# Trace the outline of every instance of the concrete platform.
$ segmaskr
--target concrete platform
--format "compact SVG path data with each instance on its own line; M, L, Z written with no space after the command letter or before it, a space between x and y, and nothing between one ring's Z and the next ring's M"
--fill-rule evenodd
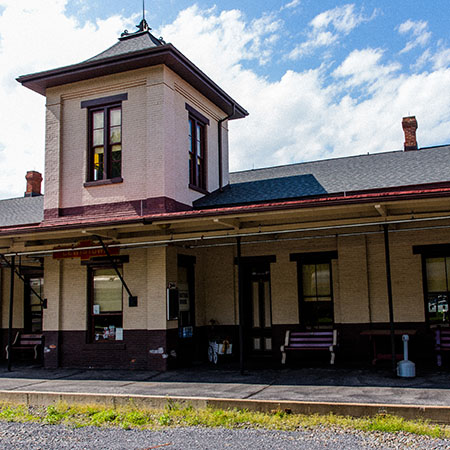
M48 404L59 400L82 403L100 403L116 406L130 401L150 407L158 407L166 405L169 398L198 407L240 407L250 409L269 411L276 409L287 409L293 412L350 414L354 416L369 415L387 412L410 418L424 418L439 422L450 423L450 371L419 373L413 380L394 377L388 370L332 368L262 369L247 370L243 376L238 370L223 366L200 366L187 369L165 372L58 369L53 370L21 365L8 372L5 366L0 366L0 401L15 401L30 404Z

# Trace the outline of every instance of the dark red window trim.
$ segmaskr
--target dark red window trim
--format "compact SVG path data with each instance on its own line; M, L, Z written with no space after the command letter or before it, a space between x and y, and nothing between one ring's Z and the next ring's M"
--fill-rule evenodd
M83 187L100 186L114 184L120 183L124 182L122 177L117 177L115 178L98 180L85 182Z
M89 155L88 174L88 182L107 180L114 178L120 178L122 170L122 103L116 103L100 107L88 108L88 136L89 142L88 151ZM94 137L94 122L93 118L95 113L103 113L103 144L95 146L93 141ZM115 110L120 110L120 141L116 142L112 142L110 137L112 128L118 127L111 124L111 112ZM100 178L95 178L95 147L103 147L102 173ZM114 172L113 163L113 145L121 145L120 156L120 170Z
M122 102L128 99L128 93L116 95L88 100L81 102L81 108L88 109L87 119L88 137L88 161L85 187L94 185L111 184L123 181L121 177L122 173L122 159L123 144L122 131L123 127L122 114ZM103 112L103 145L94 146L93 138L94 136L94 126L93 115L97 112ZM100 176L95 177L95 148L103 146L103 152L102 171ZM111 111L115 109L120 109L120 126L111 124ZM120 138L119 142L112 142L111 137L112 129L120 127ZM120 152L117 151L113 152L113 145L120 145ZM117 161L112 161L115 155Z
M199 115L202 117L200 113L194 114L190 112L188 122L189 131L188 133L189 143L188 147L189 163L189 188L203 193L207 193L207 176L206 169L207 165L206 160L206 130L207 123L199 119Z
M119 94L117 95L98 98L91 100L82 101L81 104L81 108L91 108L101 106L105 106L114 103L118 103L124 101L128 99L128 95L129 94L125 93L123 94Z
M209 119L204 116L188 104L185 104L185 107L188 112L189 110L190 115L191 115L201 122L205 125L209 125L210 123Z

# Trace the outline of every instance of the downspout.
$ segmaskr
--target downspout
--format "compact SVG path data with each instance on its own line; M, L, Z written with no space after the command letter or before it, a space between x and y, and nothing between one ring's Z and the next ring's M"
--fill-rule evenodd
M218 121L218 159L219 181L219 190L221 191L223 188L223 169L222 156L223 150L222 145L222 124L226 121L230 119L235 113L235 105L233 102L232 107L232 113L226 117Z

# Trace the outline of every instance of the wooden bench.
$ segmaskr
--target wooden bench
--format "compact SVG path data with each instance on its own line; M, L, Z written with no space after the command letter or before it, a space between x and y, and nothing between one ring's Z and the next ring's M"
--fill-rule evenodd
M43 334L24 334L18 331L12 344L12 350L30 350L34 351L34 359L38 359L38 350L43 344L44 338ZM5 347L7 359L9 359L9 344Z
M321 331L305 331L301 332L286 330L285 342L280 349L282 353L282 359L281 363L285 365L286 359L286 353L292 351L329 351L331 355L330 364L333 365L335 361L335 349L337 345L337 330Z
M435 331L435 348L437 355L437 363L438 367L442 367L442 356L441 351L450 351L450 329L448 328L443 329L439 327Z

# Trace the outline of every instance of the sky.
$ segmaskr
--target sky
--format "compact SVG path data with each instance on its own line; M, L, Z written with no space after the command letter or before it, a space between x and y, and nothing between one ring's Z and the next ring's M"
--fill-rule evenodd
M402 149L404 140L401 122L403 116L415 115L419 124L418 147L450 144L450 0L386 0L334 1L328 0L234 1L146 0L145 15L154 35L172 43L250 113L247 118L230 122L230 169L234 171L322 159ZM0 0L0 158L1 170L0 198L21 197L25 189L26 170L44 171L45 123L45 98L19 85L15 79L19 76L83 61L113 45L124 29L134 31L142 16L142 0Z

